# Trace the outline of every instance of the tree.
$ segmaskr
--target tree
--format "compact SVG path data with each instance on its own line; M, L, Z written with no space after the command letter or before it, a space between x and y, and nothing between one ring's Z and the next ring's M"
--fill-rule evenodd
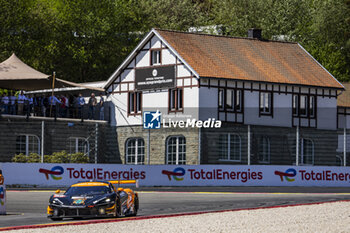
M157 28L187 31L191 28L205 28L205 26L220 26L223 35L239 36L246 37L248 28L261 28L265 39L280 39L297 42L303 46L340 81L350 81L350 0L286 0L282 1L272 0L151 0L144 1L134 0L44 0L0 0L0 60L5 60L14 52L25 62L44 73L51 74L55 70L58 77L77 82L105 80L110 76L143 37L152 28Z

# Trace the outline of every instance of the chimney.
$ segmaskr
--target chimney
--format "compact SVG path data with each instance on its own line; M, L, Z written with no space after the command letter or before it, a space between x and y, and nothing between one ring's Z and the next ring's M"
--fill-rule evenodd
M251 28L252 29L248 29L248 38L255 38L261 40L262 38L261 34L262 30L263 29L259 29Z

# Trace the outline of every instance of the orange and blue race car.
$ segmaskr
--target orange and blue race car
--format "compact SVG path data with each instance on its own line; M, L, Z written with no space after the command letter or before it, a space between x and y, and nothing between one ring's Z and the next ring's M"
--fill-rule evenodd
M65 218L102 217L107 217L136 216L139 208L139 203L138 194L129 188L121 188L120 184L131 184L135 183L137 186L137 180L122 180L118 181L95 181L81 182L71 185L62 195L58 189L55 194L50 197L47 212L48 219L57 220L61 220Z

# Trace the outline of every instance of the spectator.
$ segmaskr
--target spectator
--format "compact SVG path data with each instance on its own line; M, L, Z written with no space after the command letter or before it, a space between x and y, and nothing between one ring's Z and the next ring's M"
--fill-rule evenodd
M62 96L61 94L60 98L61 104L60 103L59 113L60 117L66 117L66 108L65 110L66 104L66 99L63 94Z
M17 108L18 106L17 113L19 115L23 115L24 111L23 113L24 105L25 101L27 101L27 99L25 95L24 96L23 92L22 90L18 96L17 101L18 105Z
M33 95L30 95L28 99L27 97L28 103L28 107L27 112L28 110L28 115L32 115L33 111L34 104L34 100Z
M69 100L64 94L63 97L65 100L65 104L64 108L65 110L64 109L65 115L65 117L68 117L69 115Z
M3 95L3 97L1 101L3 106L4 112L4 114L9 114L9 98L8 94L4 94L6 95Z
M47 95L44 95L41 100L42 112L42 113L44 117L48 116L49 102Z
M48 98L48 99L50 107L50 116L55 116L56 118L57 114L57 105L62 103L60 102L62 101L58 100L59 99L55 96L53 95Z
M103 120L104 120L104 99L102 93L100 93L100 100L98 105L100 110L100 118L98 119Z
M95 119L95 110L97 103L97 101L94 93L91 93L91 95L88 102L89 107L88 118L91 119Z
M11 115L16 115L16 97L13 93L13 90L12 92L11 90L9 99L10 101L10 108L9 110Z
M0 97L0 113L1 115L4 111L4 108L2 100L4 98L5 94L2 94Z
M83 98L81 93L80 93L77 99L78 107L78 118L83 118L83 113L85 102L84 98Z
M34 105L34 116L40 116L41 102L41 98L43 97L34 95L33 99Z
M76 116L76 112L75 112L77 108L75 108L76 106L75 107L76 100L76 96L70 95L69 94L68 102L69 104L68 107L69 105L68 110L68 117L71 118L75 118Z

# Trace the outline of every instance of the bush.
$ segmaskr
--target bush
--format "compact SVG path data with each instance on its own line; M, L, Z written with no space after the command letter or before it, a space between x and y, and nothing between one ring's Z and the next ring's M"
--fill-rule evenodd
M37 163L41 162L41 156L38 154L34 153L30 153L28 157L27 158L27 162L30 163Z
M69 154L64 150L60 152L55 152L51 155L44 155L44 162L47 163L87 163L89 162L89 158L82 153L79 153ZM22 153L17 155L16 155L12 158L12 162L23 163L37 163L41 162L41 156L35 153L31 153L29 154L31 155L27 156Z
M86 157L83 153L79 152L79 153L72 154L70 155L71 163L88 163L89 161L89 159L87 155Z
M51 155L49 157L50 163L69 163L70 161L69 157L67 152L63 150L64 151L59 152L55 152Z
M22 163L26 163L27 161L27 156L22 153L16 155L12 158L12 162Z

